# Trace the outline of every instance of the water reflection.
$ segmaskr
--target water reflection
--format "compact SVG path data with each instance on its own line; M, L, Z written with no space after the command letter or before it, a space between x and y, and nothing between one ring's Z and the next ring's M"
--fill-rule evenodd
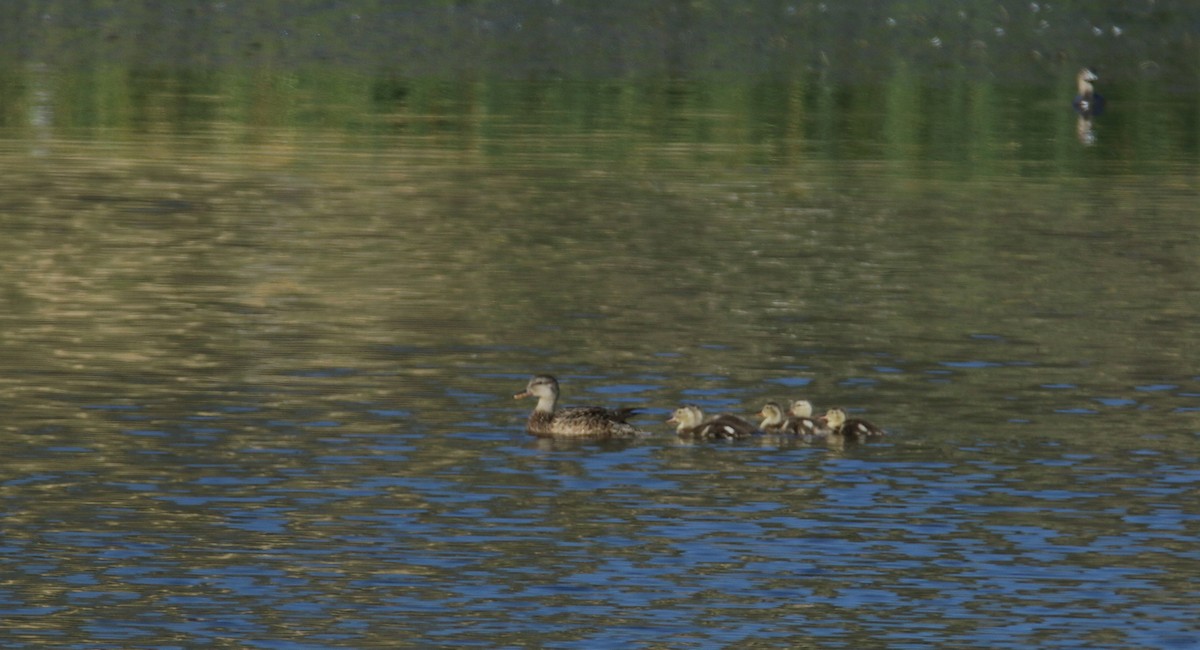
M231 119L206 132L122 131L110 137L37 139L17 129L0 149L5 223L2 333L7 363L0 394L6 406L3 557L10 575L0 593L6 645L166 645L234 638L244 645L509 645L583 647L644 641L746 646L811 638L814 645L1147 646L1194 643L1192 571L1200 516L1187 498L1200 480L1197 462L1196 291L1192 141L1114 167L1103 156L1137 151L1113 120L1098 158L1074 145L1066 121L1055 138L1039 110L992 102L948 124L954 103L915 82L878 88L680 84L668 92L636 84L477 84L447 98L418 83L401 95L408 112L362 113L366 130L295 126L268 109L259 127ZM663 422L678 403L741 414L801 396L884 425L891 435L874 444L830 446L769 438L718 444L683 445ZM512 391L537 371L571 379L568 403L640 407L648 439L604 443L530 439ZM979 141L968 124L993 125ZM981 99L1004 95L978 84Z
M549 447L505 428L512 409L498 397L485 413L494 423L476 435L467 421L432 434L414 431L422 418L407 413L381 417L345 405L341 421L286 419L288 409L208 415L203 426L170 430L120 409L105 410L107 430L125 443L102 456L98 450L28 449L45 464L3 485L10 512L5 548L16 577L8 593L9 639L33 643L46 616L75 621L92 642L112 644L231 636L287 642L302 638L370 644L401 632L409 638L457 644L483 642L480 628L496 628L506 641L580 645L646 634L711 643L754 642L805 631L837 644L954 639L1004 648L1086 639L1096 646L1154 645L1191 636L1186 607L1198 514L1179 499L1200 481L1200 472L1177 459L1196 457L1194 441L1167 457L1146 440L1106 452L1093 445L930 428L882 444L843 450L748 445L677 447L650 440L635 444Z

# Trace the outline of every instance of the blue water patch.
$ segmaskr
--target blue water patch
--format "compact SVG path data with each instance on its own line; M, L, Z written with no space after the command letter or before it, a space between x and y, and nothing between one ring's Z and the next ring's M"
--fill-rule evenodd
M1125 398L1094 398L1094 400L1106 406L1114 407L1129 406L1135 406L1139 403L1137 401Z
M681 394L687 396L704 397L721 395L725 395L731 392L731 390L726 388L718 389L701 389L693 388L681 391Z
M1145 385L1136 386L1135 389L1142 392L1157 392L1173 390L1179 388L1179 386L1174 384L1151 384Z
M1088 408L1077 407L1075 408L1071 408L1055 409L1054 412L1063 414L1086 415L1092 415L1100 413L1097 410Z
M104 599L125 600L135 600L142 596L136 592L122 591L76 591L67 593L68 598L72 600Z
M874 366L873 369L878 372L885 374L894 374L903 373L904 370L900 368L888 366Z
M958 361L952 362L948 361L938 362L944 366L954 368L984 368L999 367L1004 364L979 360L973 360L971 361Z
M838 383L843 386L871 386L879 384L879 380L871 378L855 377L847 378Z
M408 418L412 417L411 412L403 409L370 409L366 412L372 415L385 418Z
M813 380L809 377L784 377L780 378L772 378L767 380L767 383L777 384L788 387L801 387L808 386Z
M330 420L315 420L317 421L306 422L301 425L305 427L320 428L334 428L343 426L342 422Z
M28 607L4 608L0 607L0 617L41 617L56 614L67 608L60 606L32 606Z
M109 485L135 492L154 492L159 490L160 488L157 484L147 483L135 483L113 482L108 484Z
M1047 384L1041 384L1041 388L1056 390L1066 390L1078 388L1078 386L1074 384L1068 383L1049 383Z
M658 390L662 388L660 385L642 384L612 384L590 388L588 392L600 394L634 394L649 391Z
M290 648L306 645L383 647L395 633L416 645L464 647L637 645L649 637L671 646L795 645L796 628L831 647L852 647L868 634L890 647L1079 647L1080 636L1108 649L1188 631L1194 616L1163 583L1199 555L1191 526L1200 520L1185 498L1200 484L1200 471L1173 431L1158 441L1112 434L1096 449L1093 427L1114 425L1092 418L1053 418L1058 430L995 424L1010 414L1047 413L1052 406L1024 403L1031 378L982 395L983 413L961 408L971 425L931 421L883 444L842 445L761 438L738 445L678 445L669 427L653 423L681 393L719 408L746 409L764 391L811 383L787 370L802 381L719 378L720 383L638 381L595 387L606 403L663 394L642 421L655 435L625 446L559 445L518 434L511 405L464 409L438 390L445 413L426 422L424 413L353 402L338 407L339 431L303 430L329 416L307 405L287 411L271 406L246 429L230 426L218 443L180 449L157 439L189 422L131 429L159 434L117 438L128 447L167 448L168 458L139 457L140 449L111 451L128 465L113 473L90 457L51 457L3 485L22 498L10 504L4 559L12 569L9 590L0 595L0 615L37 606L48 587L82 620L59 643L182 648L238 637L247 647ZM33 648L56 612L42 610L41 621L6 615L7 634ZM1105 410L1138 404L1125 398L1057 399ZM40 472L37 467L94 467L94 473ZM14 436L16 444L43 445L48 438ZM51 442L89 441L68 431ZM1095 414L1092 409L1060 409L1058 414ZM1193 399L1154 408L1189 407ZM80 512L68 518L75 494Z

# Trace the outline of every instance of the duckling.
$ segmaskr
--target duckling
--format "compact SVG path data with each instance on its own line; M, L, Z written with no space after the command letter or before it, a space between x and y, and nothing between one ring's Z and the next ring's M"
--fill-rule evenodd
M1100 79L1093 70L1085 67L1080 70L1077 76L1077 94L1072 103L1075 110L1081 117L1090 119L1103 113L1105 101L1103 96L1095 92L1094 83Z
M790 416L799 420L803 432L815 435L824 435L828 434L828 429L821 425L817 418L813 418L813 406L808 400L800 399L791 402L787 414Z
M849 439L864 439L877 437L885 435L885 431L864 419L848 419L844 410L840 408L834 408L827 411L818 421L829 428L831 435L839 435Z
M811 418L813 413L813 406L810 401L803 399L790 401L787 414L796 417Z
M672 415L666 422L676 424L677 435L681 438L708 440L720 439L731 440L745 439L754 435L757 431L753 425L731 414L719 414L705 421L703 412L699 407L692 405L686 405L675 410Z
M787 415L776 402L767 402L758 415L763 418L759 426L765 432L798 435L819 435L822 430L817 421L807 416L798 416L793 414L797 409L803 413L805 405L809 416L812 411L811 404L805 400L801 400L792 403L792 408Z
M558 381L551 375L536 375L529 381L525 391L514 395L515 400L536 395L538 402L527 422L527 431L532 435L544 437L605 438L634 438L644 433L625 421L637 411L633 408L611 409L597 406L565 408L556 411L556 404L560 393Z

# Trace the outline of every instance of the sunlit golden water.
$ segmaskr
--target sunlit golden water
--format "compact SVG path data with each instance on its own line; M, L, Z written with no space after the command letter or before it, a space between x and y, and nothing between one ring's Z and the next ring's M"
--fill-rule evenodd
M827 156L833 144L798 130L760 139L733 139L746 115L677 116L729 129L707 138L650 137L643 125L569 128L537 112L487 129L361 135L334 129L256 129L252 137L226 137L244 125L218 122L207 136L120 132L83 138L10 137L0 149L3 377L5 472L0 482L6 575L0 597L10 643L164 645L216 640L365 647L403 636L424 643L581 646L654 637L711 643L764 642L799 635L844 645L876 640L1012 647L1086 638L1092 648L1196 640L1190 614L1200 518L1187 495L1196 483L1200 401L1195 163L1166 158L1139 167L1098 146L1055 161L1021 156L997 142L983 171L962 160L889 158L871 138L853 143L865 156ZM660 420L683 400L748 416L766 400L801 397L858 411L893 431L886 443L841 449L765 442L734 446L680 446ZM637 404L650 439L617 447L538 444L521 431L526 406L510 398L535 371L559 374L568 402Z

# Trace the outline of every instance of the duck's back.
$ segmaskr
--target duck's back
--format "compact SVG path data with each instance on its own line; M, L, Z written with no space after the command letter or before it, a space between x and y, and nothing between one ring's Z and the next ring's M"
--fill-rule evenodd
M527 426L529 433L539 436L583 437L602 438L630 438L638 436L640 432L635 426L627 422L628 418L635 414L636 410L632 408L612 409L601 407L573 407L559 410L549 413L535 411L529 418Z
M793 416L788 418L786 432L797 435L820 435L826 432L816 419L808 417Z
M731 414L726 413L717 415L693 428L690 436L698 439L715 440L719 439L730 440L738 440L748 438L754 435L758 431L753 425Z
M841 428L840 435L858 439L864 439L878 437L885 435L884 430L868 421L860 419L847 419Z

